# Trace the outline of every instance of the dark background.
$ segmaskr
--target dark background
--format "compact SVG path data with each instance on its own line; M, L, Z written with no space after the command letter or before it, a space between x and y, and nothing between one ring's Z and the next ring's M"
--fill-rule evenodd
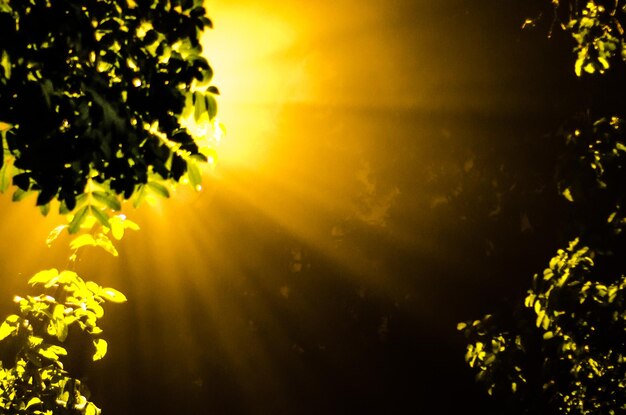
M464 362L465 342L456 329L457 322L478 318L523 298L533 273L541 271L555 250L568 240L566 204L554 190L553 171L561 141L553 135L570 116L581 112L591 102L613 101L624 89L594 85L574 78L572 42L558 30L548 39L551 16L545 12L545 2L513 0L279 1L266 3L213 1L207 7L217 26L205 43L222 93L220 115L228 130L217 170L208 173L202 194L183 191L172 200L126 213L143 228L122 240L116 260L98 252L84 252L77 269L83 277L123 290L130 302L109 307L103 323L110 352L103 361L89 365L90 349L81 347L71 367L84 377L104 414L475 414L495 413ZM26 278L41 268L66 266L64 240L48 250L43 241L57 219L39 217L30 200L15 206L3 197L2 247L7 313L12 294L25 292ZM520 29L524 19L545 13L536 29Z

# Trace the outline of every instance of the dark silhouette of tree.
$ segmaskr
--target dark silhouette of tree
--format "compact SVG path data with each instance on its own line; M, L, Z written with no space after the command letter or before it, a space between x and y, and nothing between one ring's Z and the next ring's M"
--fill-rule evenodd
M120 199L142 194L146 186L163 195L167 191L158 182L165 180L179 181L186 173L194 186L199 180L196 161L207 161L208 149L203 137L195 136L181 120L193 115L196 123L208 123L215 119L217 87L211 86L212 70L202 52L199 36L203 29L212 27L201 0L98 0L53 2L42 0L10 1L0 1L0 117L4 152L1 190L5 190L11 182L19 188L13 199L20 199L29 192L37 192L37 203L46 212L51 201L58 200L62 213L76 210L77 219L93 213L106 224L104 209L94 209L86 204L90 182L98 186L93 194L103 207L118 208Z

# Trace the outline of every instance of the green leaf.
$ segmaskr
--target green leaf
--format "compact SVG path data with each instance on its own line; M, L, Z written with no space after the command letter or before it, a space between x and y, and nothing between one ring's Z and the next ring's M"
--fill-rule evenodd
M41 212L43 216L47 216L50 211L50 203L46 203L46 204L39 206L40 212Z
M93 356L93 361L96 361L101 359L106 355L108 346L107 342L103 339L99 338L93 340L93 343L96 349L96 350Z
M13 163L6 159L5 159L1 169L0 170L0 192L3 193L8 189L12 182Z
M70 234L76 233L80 228L81 225L85 220L87 216L88 210L88 206L85 206L78 210L78 211L74 216L72 220L69 225L68 230Z
M105 288L103 288L100 293L100 296L106 300L115 303L122 303L127 301L127 299L124 294L117 290L109 287Z
M95 199L111 209L115 211L120 211L121 207L120 201L114 195L110 193L100 192L97 191L92 193L92 195Z
M33 192L27 191L25 191L21 189L16 189L13 194L12 196L12 200L13 202L17 202L21 201L32 193Z
M201 188L202 178L200 170L195 162L191 161L192 162L188 162L188 168L187 172L190 183L195 190L200 190Z
M103 226L107 227L111 227L109 220L109 219L105 213L98 208L92 205L90 208L91 213Z
M170 194L167 188L163 185L159 183L154 181L151 181L147 183L147 187L148 187L155 193L164 198L169 198Z
M194 95L195 104L194 111L194 119L198 124L201 120L201 118L203 114L207 111L207 107L208 103L200 92L195 92Z
M217 101L213 95L208 95L205 97L206 101L206 106L210 120L212 120L216 117L218 110L218 106Z

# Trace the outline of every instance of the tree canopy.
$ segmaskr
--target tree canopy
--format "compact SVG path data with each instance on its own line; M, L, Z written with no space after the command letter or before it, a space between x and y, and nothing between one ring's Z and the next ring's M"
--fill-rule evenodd
M626 407L626 264L624 260L626 215L624 208L626 195L624 186L626 155L626 138L624 134L624 108L620 102L589 102L584 114L574 116L558 135L563 143L552 186L570 205L563 213L569 218L562 234L570 241L557 252L543 272L535 275L525 296L509 310L500 310L477 320L459 323L458 327L469 340L465 360L475 370L477 380L510 413L620 414ZM553 0L545 7L553 16L550 30L562 28L572 36L574 57L572 76L585 79L592 85L612 70L617 72L611 80L616 88L624 84L626 1L585 1ZM524 25L534 25L538 19L527 19Z
M70 223L54 228L47 240L48 245L66 228L71 233L84 232L70 241L70 263L74 268L79 248L96 245L117 256L117 251L108 235L119 241L127 230L139 227L119 212L123 200L133 198L136 206L147 192L169 197L168 185L184 181L198 187L201 177L198 164L214 157L213 151L218 89L211 85L213 71L203 53L199 35L212 25L201 0L0 0L0 192L16 185L14 201L36 193L36 202L46 214L55 201L61 213L69 213ZM106 355L108 344L97 321L104 316L104 302L121 303L127 299L120 291L81 278L75 271L50 269L36 273L28 282L44 291L41 295L14 296L16 310L0 324L0 414L75 414L96 415L102 412L90 399L86 385L70 366L80 365L81 352L92 347L91 360L98 361Z
M201 179L195 163L205 161L211 154L210 137L200 135L189 129L189 123L210 124L215 121L218 89L211 85L212 69L202 52L200 33L212 25L201 0L111 0L63 1L31 0L19 1L1 0L0 6L0 127L4 154L0 176L0 190L6 190L11 183L18 187L13 199L19 200L29 193L37 193L37 203L46 212L53 200L60 202L61 213L75 210L77 218L92 214L107 224L105 208L117 209L121 199L141 196L146 188L166 196L162 181L178 182L185 176L196 186Z

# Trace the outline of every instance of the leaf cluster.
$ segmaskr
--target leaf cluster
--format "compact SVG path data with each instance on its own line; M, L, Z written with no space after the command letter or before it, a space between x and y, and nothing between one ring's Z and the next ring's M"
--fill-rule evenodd
M200 0L97 0L52 2L45 0L3 0L0 5L0 129L3 154L0 187L3 191L11 183L19 188L13 199L20 199L27 193L37 193L37 205L46 206L54 199L61 203L61 211L72 211L81 204L90 181L102 188L90 194L115 210L121 199L127 199L139 192L149 183L161 180L179 182L187 173L196 178L197 163L207 161L206 146L181 123L180 116L191 107L197 122L214 122L217 110L216 95L219 90L210 84L214 72L202 53L199 40L201 32L212 25ZM89 214L99 215L90 208Z
M604 414L617 413L626 406L626 277L622 276L608 284L593 277L594 252L587 247L581 247L575 239L566 249L559 250L542 275L534 275L533 284L524 301L525 312L519 315L522 319L515 330L503 332L500 326L493 323L493 316L488 315L481 320L459 324L458 328L470 339L466 354L466 362L477 371L477 380L485 385L489 393L508 401L518 402L518 407L533 408L538 413L585 414Z
M623 413L626 407L626 263L624 259L626 216L625 206L626 152L625 122L622 116L625 108L612 108L613 114L594 119L590 115L596 108L589 108L586 116L577 118L560 134L565 144L556 169L555 182L558 191L569 203L569 229L564 230L570 242L566 248L558 250L543 273L535 275L525 298L511 314L488 315L478 320L461 323L457 327L469 339L465 359L487 391L509 406L510 413L574 414L578 415ZM621 0L599 1L551 0L551 5L562 28L570 33L576 41L574 74L579 77L584 73L600 75L610 68L613 59L626 59L626 42L623 26L626 19L626 3Z
M576 54L575 69L576 76L580 76L585 72L590 74L603 73L611 67L611 60L617 58L626 61L626 41L624 37L624 26L626 22L626 4L621 0L598 0L578 1L552 0L555 11L555 16L560 22L561 28L570 33L576 44L574 50Z
M51 293L36 296L14 297L20 311L7 317L0 326L0 342L5 350L9 350L8 356L3 357L0 367L0 414L77 414L94 415L100 413L99 408L88 400L88 392L79 379L72 378L64 368L64 360L71 359L71 352L64 344L71 330L76 330L90 338L94 348L92 356L94 361L102 359L107 351L107 342L101 337L102 331L97 322L105 314L102 305L105 301L120 303L126 301L125 295L114 289L102 287L92 281L85 281L73 271L50 269L36 273L29 281L30 285L41 286Z

